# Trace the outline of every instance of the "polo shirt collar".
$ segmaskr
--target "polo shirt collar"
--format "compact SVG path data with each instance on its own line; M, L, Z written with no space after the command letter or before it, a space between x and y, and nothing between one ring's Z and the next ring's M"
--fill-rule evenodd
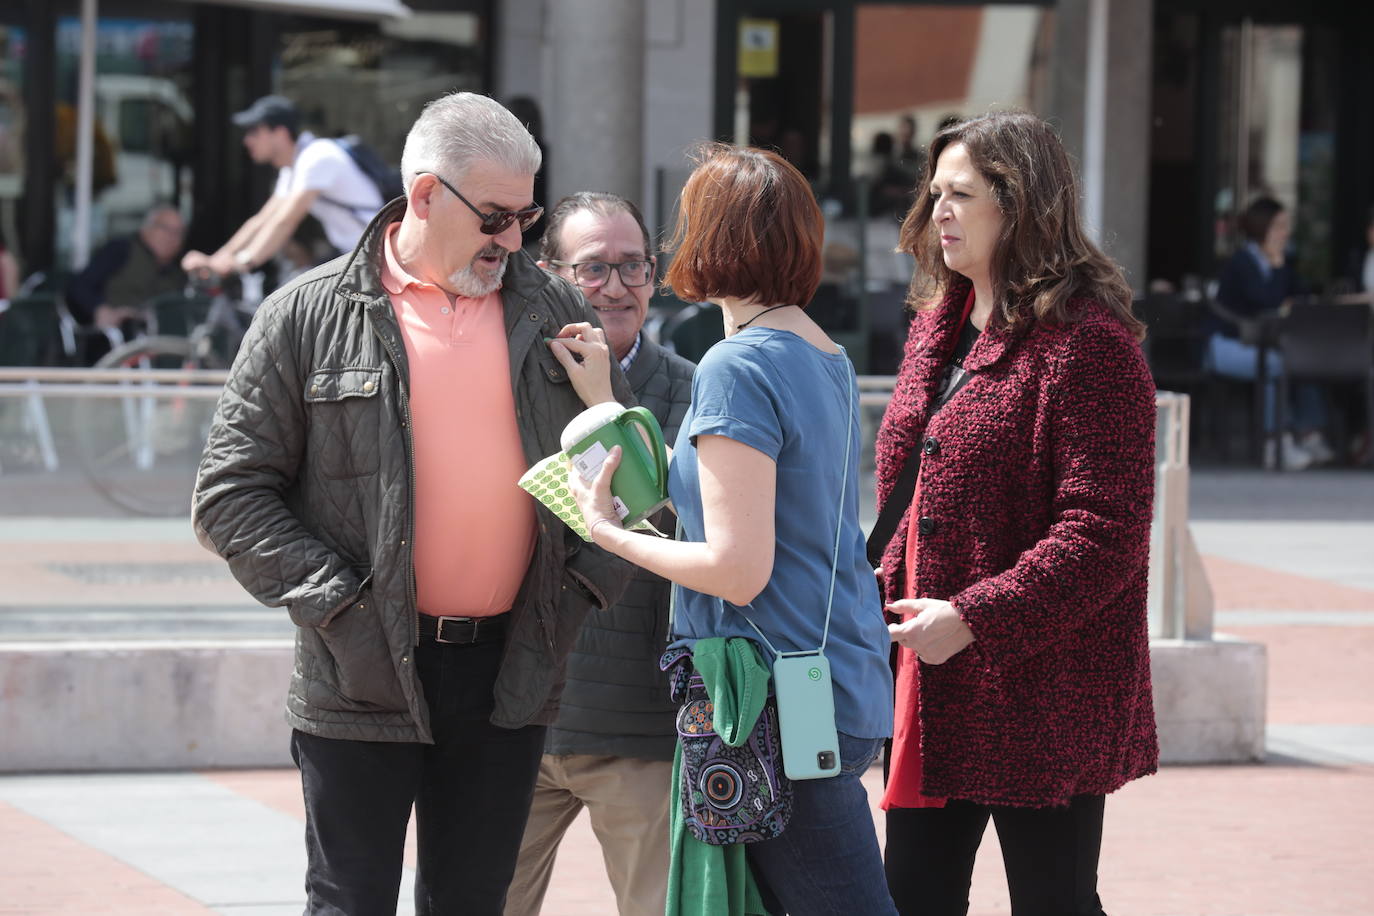
M434 286L414 277L402 265L396 253L396 239L400 225L399 221L391 223L386 229L383 240L383 268L381 272L381 281L384 288L390 295L400 295L408 286Z

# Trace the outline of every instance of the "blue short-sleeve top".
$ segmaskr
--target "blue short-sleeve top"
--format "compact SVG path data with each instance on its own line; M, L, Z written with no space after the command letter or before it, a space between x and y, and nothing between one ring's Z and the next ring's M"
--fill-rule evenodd
M776 463L775 556L771 579L750 606L742 609L714 597L677 586L673 642L689 645L697 639L717 636L759 639L744 615L748 615L780 652L808 650L821 646L839 520L839 541L832 610L825 652L831 667L838 730L859 738L889 737L893 720L893 691L888 659L890 641L872 568L868 565L858 509L859 425L854 369L845 353L826 353L789 331L751 327L715 345L703 358L694 375L691 404L679 431L669 475L669 489L687 541L705 541L696 442L700 435L721 435L761 451ZM850 453L845 470L846 428Z

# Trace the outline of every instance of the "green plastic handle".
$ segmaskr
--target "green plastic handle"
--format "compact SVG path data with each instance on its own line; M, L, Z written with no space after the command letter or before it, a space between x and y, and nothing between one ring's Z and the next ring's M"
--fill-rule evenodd
M649 441L657 445L651 456L643 436L637 435L626 437L634 442L646 464L654 468L654 483L661 495L666 495L667 455L661 427L652 413L646 408L641 406L627 409L616 420L617 424L629 424L643 428Z

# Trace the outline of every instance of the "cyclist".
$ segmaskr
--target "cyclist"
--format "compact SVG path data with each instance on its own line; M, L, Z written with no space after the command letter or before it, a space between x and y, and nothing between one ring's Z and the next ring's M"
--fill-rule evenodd
M300 130L300 114L292 101L278 94L261 97L245 110L232 116L234 124L245 130L243 141L254 163L275 165L279 170L273 194L258 212L247 220L222 247L210 254L193 250L182 258L182 267L189 273L211 272L224 276L256 270L282 251L308 212L317 219L333 251L329 256L354 249L372 216L384 202L377 186L340 144Z

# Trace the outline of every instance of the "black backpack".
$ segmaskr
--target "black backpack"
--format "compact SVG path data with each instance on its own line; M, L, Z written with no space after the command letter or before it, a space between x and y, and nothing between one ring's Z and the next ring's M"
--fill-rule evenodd
M384 204L404 194L404 190L399 170L386 162L376 151L366 144L355 134L331 139L344 150L363 173L376 187ZM331 199L331 203L340 203ZM361 208L347 207L356 210Z

